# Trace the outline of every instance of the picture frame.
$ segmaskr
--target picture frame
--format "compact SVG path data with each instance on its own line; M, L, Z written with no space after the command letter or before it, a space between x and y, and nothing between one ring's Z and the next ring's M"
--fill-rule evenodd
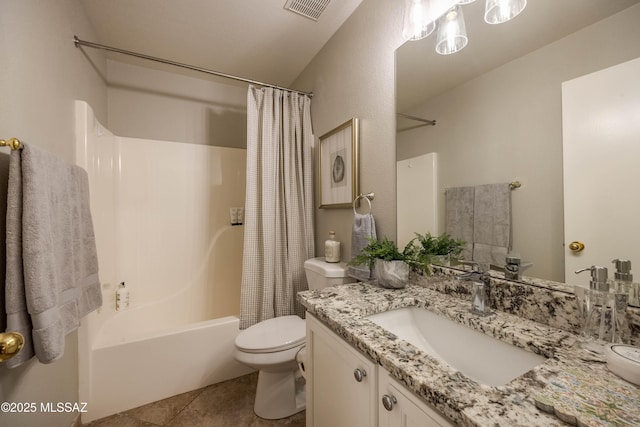
M321 136L319 140L319 208L351 208L354 200L359 193L359 122L358 118L353 118Z

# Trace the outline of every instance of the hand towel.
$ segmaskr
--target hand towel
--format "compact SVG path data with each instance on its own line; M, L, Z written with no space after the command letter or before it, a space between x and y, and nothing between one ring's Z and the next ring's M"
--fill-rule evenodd
M35 354L42 363L50 363L63 356L65 343L65 336L77 328L81 318L102 305L102 296L99 282L96 246L89 204L88 175L82 168L67 163L34 146L25 145L23 149L11 152L7 207L7 273L6 294L7 324L8 330L17 330L25 336L25 348L15 357L6 362L9 367L17 366L29 359Z
M377 239L374 216L371 213L365 214L354 213L354 217L351 242L351 256L354 257L358 256L361 252L369 243L369 239ZM372 272L368 265L360 265L356 266L349 266L346 273L351 277L361 281L369 281L372 277Z
M456 187L447 189L445 195L445 232L455 239L462 239L465 243L462 251L460 257L466 260L471 260L474 240L474 187Z
M495 265L504 266L507 253L511 250L511 191L509 183L500 183L475 186L474 223L473 227L474 233L474 246L473 261L488 262Z
M0 260L5 260L5 262L0 262L0 331L6 331L6 306L5 302L6 278L6 227L0 227ZM0 200L4 201L0 205L0 224L6 224L6 203L8 191L9 161L10 157L8 153L0 153Z

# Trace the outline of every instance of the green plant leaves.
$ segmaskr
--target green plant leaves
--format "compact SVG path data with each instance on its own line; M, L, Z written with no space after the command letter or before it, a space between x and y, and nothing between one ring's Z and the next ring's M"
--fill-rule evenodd
M416 237L409 242L405 247L401 253L394 242L385 237L380 240L369 238L369 244L362 250L360 254L352 259L350 265L366 265L372 268L376 259L380 259L388 261L399 260L407 263L414 270L431 274L431 265L442 255L458 256L462 251L465 241L453 239L446 233L436 238L429 233L423 235L416 233Z

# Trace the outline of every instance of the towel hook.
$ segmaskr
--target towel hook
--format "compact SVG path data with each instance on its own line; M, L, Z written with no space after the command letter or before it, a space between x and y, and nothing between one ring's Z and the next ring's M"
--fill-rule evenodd
M368 204L369 210L366 214L371 214L372 207L371 200L373 200L376 194L372 192L364 194L360 194L354 199L353 204L353 208L354 214L357 214L356 206L357 202L361 199L365 199L366 200Z

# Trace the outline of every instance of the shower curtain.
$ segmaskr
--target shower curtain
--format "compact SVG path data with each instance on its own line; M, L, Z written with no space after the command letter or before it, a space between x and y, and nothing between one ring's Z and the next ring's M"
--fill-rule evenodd
M269 318L293 314L304 316L304 309L296 300L297 292L308 289L303 266L305 260L314 256L313 196L313 139L310 111L310 100L308 96L272 88L258 89L250 85L247 98L247 158L244 244L240 320L241 330Z

